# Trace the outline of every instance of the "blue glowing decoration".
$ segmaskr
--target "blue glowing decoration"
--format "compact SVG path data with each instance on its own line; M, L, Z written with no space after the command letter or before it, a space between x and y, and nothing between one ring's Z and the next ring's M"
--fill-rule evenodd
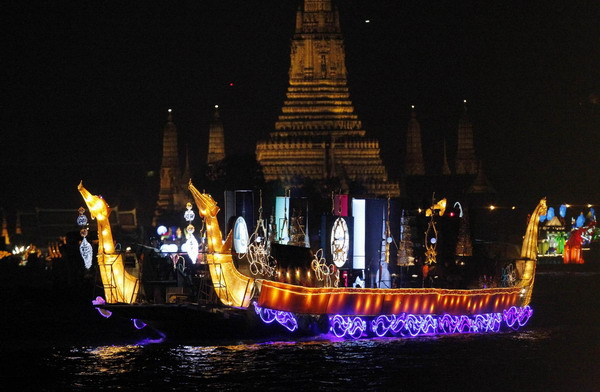
M559 215L563 218L565 218L567 209L567 206L564 204L562 204L559 209Z
M373 319L370 324L372 333L380 337L387 335L398 336L415 336L447 334L499 332L503 324L515 330L525 325L533 314L533 310L529 306L523 307L517 307L513 306L502 313L492 313L456 316L445 314L441 316L435 315L415 315L411 314L389 315L382 315ZM332 332L336 333L331 326Z
M501 313L489 313L469 315L435 315L431 314L419 315L403 313L398 315L382 315L375 317L335 315L329 315L330 332L338 338L348 338L357 339L363 337L375 336L380 337L387 336L404 337L427 336L445 334L478 333L490 333L499 332L504 327L517 330L528 322L534 312L529 306L521 307L513 306ZM298 324L295 318L291 313L263 308L254 303L256 312L265 323L269 324L276 321L292 332L298 329Z
M511 328L516 329L525 325L533 314L533 310L528 306L520 308L514 306L506 310L503 311L503 319L507 325Z
M582 211L576 220L576 224L575 224L577 228L581 228L584 224L585 222L585 218L583 214L583 212Z
M260 307L255 301L254 303L255 311L260 317L263 322L267 324L270 324L276 321L291 332L292 332L298 329L298 323L293 314L289 312L279 311Z
M555 214L554 208L553 207L549 207L547 211L546 218L549 222L550 221L554 218Z
M540 222L544 222L546 219L546 215L540 215L539 220Z
M82 214L78 216L76 221L79 226L85 226L88 224L88 220L86 216Z
M361 317L357 316L346 316L337 315L333 316L330 316L330 330L335 336L340 337L345 337L360 338L367 329L367 324Z
M590 220L596 220L596 217L595 210L592 206L592 208L590 208L588 216L589 216Z
M138 319L131 319L135 328L139 330L142 329L148 325L142 321Z

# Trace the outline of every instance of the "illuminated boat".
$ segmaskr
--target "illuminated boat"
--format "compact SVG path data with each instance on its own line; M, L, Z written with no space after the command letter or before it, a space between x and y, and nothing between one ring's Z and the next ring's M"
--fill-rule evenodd
M189 187L200 214L205 221L207 242L206 264L214 293L221 305L219 311L194 308L205 313L227 315L224 319L240 320L240 329L254 315L266 324L280 325L291 332L307 334L330 333L337 337L400 336L495 332L505 329L517 329L527 323L533 312L530 306L535 274L539 217L546 213L546 200L542 199L529 219L519 260L515 263L517 274L516 284L510 287L464 290L429 288L392 288L311 287L280 282L264 278L254 278L241 273L234 263L231 232L223 242L217 218L219 208L210 195L198 191L190 182ZM105 288L115 287L114 281L132 285L126 292L128 296L107 296L106 304L98 304L104 310L119 310L143 319L145 306L134 304L137 281L126 275L116 276L127 272L118 267L118 258L111 258L105 253L101 258L99 252L99 263L106 265L108 259L115 260L109 273L101 274ZM103 200L92 197L80 185L80 190L90 210L100 211ZM219 328L216 322L210 324L212 328ZM103 213L94 212L99 220ZM186 304L185 309L192 309L191 304Z

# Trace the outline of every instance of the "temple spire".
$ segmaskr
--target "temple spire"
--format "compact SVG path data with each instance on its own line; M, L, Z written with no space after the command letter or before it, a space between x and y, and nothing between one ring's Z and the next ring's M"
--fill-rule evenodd
M467 101L464 99L464 108L462 116L459 122L458 133L458 145L456 159L456 174L477 174L478 167L475 152L473 138L473 131L471 122L469 120L467 112Z
M169 109L166 123L163 133L163 151L161 160L160 175L160 187L158 199L153 221L154 226L158 223L158 219L163 215L173 213L184 209L186 201L185 187L182 188L182 182L179 155L178 142L178 132L173 120L172 110Z
M352 103L348 87L344 45L340 27L338 12L330 0L305 0L296 14L296 29L291 44L289 76L289 84L281 112L268 140L257 142L256 155L266 182L279 181L284 185L306 184L309 179L327 195L327 187L339 187L339 182L345 181L368 195L397 197L400 193L399 182L389 180L387 172L381 159L379 144L376 140L366 138L366 133Z
M304 3L302 17L299 24L298 15L297 13L296 33L310 33L314 32L323 33L340 33L339 16L338 11L332 5L331 0L304 0Z
M411 119L409 120L407 132L405 161L404 174L408 176L421 175L425 175L425 169L422 149L420 125L417 119L414 104L411 107Z
M211 122L209 130L209 140L207 160L207 164L211 165L223 160L225 157L225 146L224 129L223 124L220 118L219 106L215 104L213 118Z
M1 210L2 214L2 237L3 235L5 245L10 245L10 240L9 235L7 222L6 215L4 211L4 209Z

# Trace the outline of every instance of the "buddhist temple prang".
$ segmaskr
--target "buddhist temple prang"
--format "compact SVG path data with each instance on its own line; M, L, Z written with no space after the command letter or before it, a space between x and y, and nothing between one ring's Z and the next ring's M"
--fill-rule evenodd
M352 188L353 192L377 196L400 196L399 182L389 181L387 171L382 162L378 140L368 139L350 98L345 61L345 53L338 12L330 0L305 0L303 6L297 11L295 32L291 45L289 84L281 112L268 139L257 143L256 153L265 181L279 181L285 186L293 186L309 180L324 190L330 187Z

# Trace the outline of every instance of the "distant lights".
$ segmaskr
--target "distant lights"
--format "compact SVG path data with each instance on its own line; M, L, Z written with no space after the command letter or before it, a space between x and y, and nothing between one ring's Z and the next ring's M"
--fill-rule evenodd
M415 109L415 105L411 105L411 109Z
M512 210L516 210L516 206L512 206L511 208Z
M217 109L219 108L219 105L214 105L214 108Z
M587 204L587 208L590 208L594 205L591 204Z
M496 209L496 206L492 205L491 206L490 204L489 209L492 211Z
M171 113L172 111L172 110L170 107L168 110L168 113Z
M467 101L466 98L465 100L464 98L463 103L465 103L466 105Z
M371 22L370 19L366 19L365 22L366 24L367 22L367 24Z

